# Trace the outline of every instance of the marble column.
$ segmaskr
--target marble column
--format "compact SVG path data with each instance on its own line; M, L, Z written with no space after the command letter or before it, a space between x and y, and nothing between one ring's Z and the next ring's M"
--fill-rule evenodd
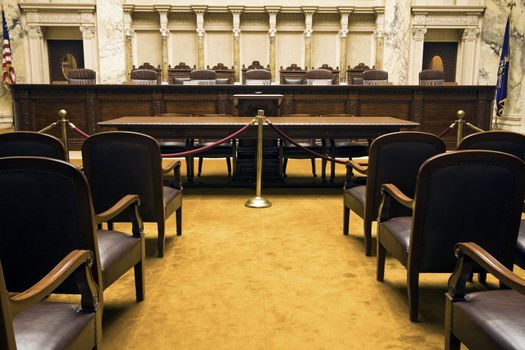
M196 14L196 22L197 26L196 30L197 34L198 45L197 50L198 48L197 58L198 56L197 69L204 69L205 64L204 61L204 38L205 34L204 23L204 14L206 10L206 7L193 7L193 9Z
M160 31L162 38L162 51L161 74L161 79L162 83L168 83L169 78L168 75L168 40L169 36L168 21L168 16L169 8L164 8L160 9L156 8L160 16Z
M277 34L276 25L276 20L277 14L281 8L270 8L266 7L269 17L269 28L268 32L269 38L269 61L270 69L274 81L278 80L278 76L276 68L276 32Z
M95 36L96 30L95 26L91 25L80 26L80 30L82 33L83 42L84 60L84 67L97 71L97 56L98 54L96 40Z
M410 29L411 21L411 1L401 0L390 0L385 2L384 46L383 63L383 69L389 73L389 80L395 84L408 84L408 75L410 44L410 37L411 33Z
M133 68L133 38L135 33L131 26L132 26L132 8L128 8L124 5L124 23L125 45L125 61L126 81L129 82L132 80L130 75Z
M427 30L426 28L413 28L412 31L413 36L411 48L410 76L409 84L415 85L419 85L419 73L422 69L423 65L423 59L424 41Z
M96 0L96 20L96 24L98 40L98 67L97 82L104 84L119 84L126 80L125 71L125 54L124 29L124 15L123 6L124 0Z
M348 23L349 11L340 11L341 15L340 24L341 27L339 32L340 42L340 64L339 62L340 70L340 82L346 82L347 76L347 47L348 27Z
M316 9L307 8L303 8L303 12L305 13L305 28L304 32L305 40L305 69L310 70L312 67L312 37L313 31L312 27L313 21L313 15Z
M235 79L237 82L240 81L240 73L241 69L240 60L240 36L241 32L240 27L240 16L243 8L229 8L233 16L233 30L232 28L233 35L233 63L235 71Z
M376 29L374 35L376 42L375 68L381 70L383 69L383 64L384 42L384 24L385 20L384 11L377 11L376 14Z
M468 85L474 84L474 74L476 51L476 45L477 35L479 31L477 28L468 28L464 30L462 38L463 55L462 62L462 77L461 84Z
M31 25L26 27L26 30L28 34L29 42L29 50L31 73L31 78L30 83L36 84L40 83L44 83L44 74L43 67L44 63L42 59L44 52L44 36L42 28L38 26Z

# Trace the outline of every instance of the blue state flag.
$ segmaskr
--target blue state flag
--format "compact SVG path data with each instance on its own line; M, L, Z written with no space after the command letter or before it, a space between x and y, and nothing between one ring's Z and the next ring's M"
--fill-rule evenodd
M498 74L496 94L496 115L499 117L503 115L503 111L505 103L507 96L507 86L509 70L509 57L510 47L509 43L510 27L510 16L507 20L506 26L500 59L498 70Z

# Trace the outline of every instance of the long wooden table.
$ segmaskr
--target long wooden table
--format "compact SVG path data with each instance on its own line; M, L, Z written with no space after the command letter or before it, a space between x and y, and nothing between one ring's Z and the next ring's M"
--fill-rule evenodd
M270 122L292 138L337 139L373 139L381 135L403 129L412 129L418 127L418 123L391 117L269 117ZM101 128L115 128L119 130L134 131L144 133L159 139L185 139L190 138L220 139L233 133L251 121L251 117L123 117L98 123ZM236 167L236 180L242 182L253 182L255 178L255 142L245 142L240 145ZM268 144L264 150L263 180L280 180L278 150ZM252 140L257 138L257 131L255 125L238 138ZM265 124L264 139L276 139L279 137L271 127Z
M419 123L418 130L439 134L455 120L457 110L461 109L465 111L467 121L483 129L489 129L495 86L404 86L398 85L376 86L343 85L325 86L293 85L273 85L259 86L237 85L192 86L184 85L158 85L154 86L134 85L47 85L19 84L11 86L14 105L15 124L16 130L38 130L58 119L58 110L67 109L69 120L86 132L91 134L102 130L98 123L119 117L132 115L139 116L149 116L164 113L189 113L193 114L216 113L236 115L255 115L255 113L240 113L235 103L234 94L279 94L284 96L278 110L279 115L298 113L321 114L344 113L360 116L390 116ZM73 149L80 147L83 138L71 132L70 139ZM454 133L449 133L445 138L448 147L454 148L455 142ZM59 136L59 129L51 131Z

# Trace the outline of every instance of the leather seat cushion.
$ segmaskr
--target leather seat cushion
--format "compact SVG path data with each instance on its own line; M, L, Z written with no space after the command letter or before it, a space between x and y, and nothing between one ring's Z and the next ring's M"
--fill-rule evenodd
M379 238L381 243L391 255L400 261L405 267L408 260L408 254L410 243L410 235L412 223L412 217L396 217L380 223L380 231Z
M140 239L134 237L128 234L109 230L98 230L97 233L99 250L104 290L129 269L141 260L141 254Z
M521 220L518 239L517 242L517 246L515 258L515 263L522 268L525 268L525 220Z
M472 349L523 349L525 346L525 296L512 290L496 290L492 291L486 291L467 294L465 302L454 302L453 327L453 333L468 347Z
M364 210L366 199L366 185L362 185L360 186L356 186L349 188L344 191L344 203L345 207L349 208L361 217L364 217Z
M95 345L95 313L82 313L78 312L79 305L66 303L40 302L21 313L14 318L13 326L14 326L17 349L22 350L43 350L76 349L92 349Z
M182 206L182 191L179 190L172 187L167 186L163 186L163 201L165 213L165 217L169 216L176 210Z

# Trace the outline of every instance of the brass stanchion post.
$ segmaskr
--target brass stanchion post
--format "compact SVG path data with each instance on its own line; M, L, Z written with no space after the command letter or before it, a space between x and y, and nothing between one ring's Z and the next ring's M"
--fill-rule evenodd
M67 111L63 109L62 108L59 112L59 121L61 125L62 140L64 144L66 156L66 160L69 161L69 151L68 146L67 131L67 127L69 123L67 119L66 120L67 115Z
M457 113L457 118L458 118L456 122L457 126L457 147L458 147L462 140L463 136L463 127L465 123L464 119L465 115L465 113L463 110L459 110Z
M258 125L257 150L256 167L256 196L246 201L245 206L251 208L266 208L271 206L271 202L263 197L261 195L262 180L263 148L263 128L266 118L264 114L264 110L258 110L256 118Z

